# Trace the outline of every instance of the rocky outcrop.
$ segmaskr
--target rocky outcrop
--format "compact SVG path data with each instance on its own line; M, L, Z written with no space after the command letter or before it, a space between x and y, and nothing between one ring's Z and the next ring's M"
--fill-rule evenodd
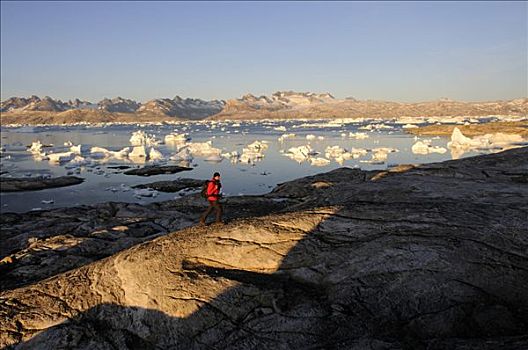
M0 345L21 348L172 348L305 348L454 349L519 349L528 347L528 295L525 288L528 283L528 189L524 180L528 175L528 148L521 148L495 154L420 166L403 166L386 171L367 172L344 168L282 184L268 195L253 197L264 210L268 203L287 203L266 215L233 220L226 226L190 227L143 243L96 262L20 288L4 291L0 296ZM119 217L113 207L107 218ZM133 221L136 213L124 215Z
M124 174L127 175L148 176L164 174L170 174L177 173L183 171L188 171L192 170L192 168L170 165L161 166L153 165L145 166L140 168L132 169L125 171Z
M98 205L56 209L43 211L33 211L21 214L15 213L3 213L0 217L0 230L2 234L2 243L0 247L0 257L5 264L0 263L0 290L12 289L34 283L55 275L106 257L137 244L198 223L199 217L206 208L207 202L197 194L178 199L145 205L130 203L103 203ZM225 208L224 217L228 221L235 218L252 217L279 211L297 202L293 200L279 200L257 196L239 196L224 199Z
M200 99L182 98L178 96L172 99L164 98L166 99L157 99L151 100L143 104L138 110L139 113L163 114L168 116L186 119L203 119L218 113L224 108L224 102L219 100L205 101Z
M14 178L0 177L0 192L8 192L29 191L40 190L49 188L62 187L74 185L82 183L85 179L73 176L60 176L62 177L50 178L39 177L27 178Z
M134 113L139 107L141 103L128 99L126 99L119 97L111 99L106 98L97 103L98 109L104 111L111 112L130 113Z

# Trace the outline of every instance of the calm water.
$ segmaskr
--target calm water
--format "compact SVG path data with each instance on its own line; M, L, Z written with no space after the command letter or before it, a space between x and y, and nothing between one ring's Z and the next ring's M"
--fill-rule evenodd
M369 131L360 128L377 122L358 122L338 123L328 126L328 121L277 121L267 122L182 123L175 125L117 125L97 127L76 126L66 127L2 128L1 133L1 143L3 150L1 158L1 170L5 172L2 176L31 177L40 175L61 176L71 174L85 178L85 182L79 185L31 192L5 193L0 194L2 212L20 212L110 201L118 201L143 203L178 198L180 193L160 193L155 197L139 197L129 186L163 180L171 180L180 177L208 179L215 170L221 173L223 186L226 195L252 194L264 194L279 183L305 176L328 171L342 166L359 167L366 170L375 169L384 169L390 166L403 163L426 163L452 159L452 153L420 155L411 153L411 146L416 142L414 136L405 133L401 124L384 123L392 128ZM235 151L242 153L242 148L256 140L267 141L268 147L263 153L263 158L251 164L238 163L225 159L219 162L211 162L196 154L190 164L193 170L170 175L144 177L123 175L120 170L107 168L117 165L143 166L126 159L93 160L95 166L82 166L77 169L68 164L54 165L46 160L36 161L26 147L38 139L43 145L54 145L43 149L44 153L69 151L69 146L64 146L65 142L86 145L88 149L94 145L116 151L131 146L130 139L132 133L139 130L151 134L163 142L165 135L175 132L189 134L192 143L212 140L212 146L221 149L223 153ZM357 148L371 149L386 147L397 149L399 152L389 153L385 162L376 164L361 162L370 160L372 151L356 159L350 159L338 164L333 158L327 166L312 166L309 161L298 162L283 155L290 148L309 144L316 151L321 153L315 157L325 157L325 147L338 145L346 149ZM176 152L178 147L170 144L161 144L153 147L163 154L165 160L160 164L179 165L177 161L167 159ZM449 138L430 138L431 145L445 147ZM348 136L350 132L364 132L369 135L367 139L355 139ZM296 133L295 137L279 142L278 137L285 133ZM308 134L316 135L316 140L306 140ZM471 156L477 153L471 152L461 156ZM91 159L89 152L82 156Z

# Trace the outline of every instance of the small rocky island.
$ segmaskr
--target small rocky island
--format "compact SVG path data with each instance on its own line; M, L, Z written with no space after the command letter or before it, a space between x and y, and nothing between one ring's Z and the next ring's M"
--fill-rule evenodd
M42 177L24 178L16 178L0 177L0 192L8 192L31 191L60 187L70 186L82 183L85 179L75 176L59 176L61 177L49 178Z
M267 195L226 198L227 226L194 226L205 205L198 195L147 205L113 203L20 214L5 214L1 216L2 248L0 311L0 347L23 349L133 349L175 348L190 349L259 348L282 349L328 348L345 349L528 349L528 147L493 154L431 164L400 166L383 172L343 168L279 185Z

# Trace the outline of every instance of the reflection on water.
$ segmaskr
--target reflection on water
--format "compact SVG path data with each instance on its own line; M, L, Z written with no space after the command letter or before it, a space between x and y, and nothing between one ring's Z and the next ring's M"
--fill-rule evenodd
M117 125L102 127L75 126L71 127L42 127L2 129L2 144L1 164L2 176L27 177L41 175L52 176L75 175L85 178L85 182L76 186L39 191L1 194L2 212L50 208L111 201L139 202L143 203L171 199L180 195L172 193L161 193L156 197L143 197L129 187L136 184L187 177L199 179L209 178L213 172L220 171L226 195L263 194L279 183L345 166L366 169L384 169L389 166L405 163L420 163L433 162L488 152L484 150L451 149L452 153L426 152L447 147L449 139L437 137L422 140L421 151L413 153L412 146L419 140L403 131L402 124L362 121L358 122L314 121L309 123L301 121L264 121L259 123L253 122L192 122L175 125L153 125L145 126ZM181 165L194 167L192 171L171 175L160 175L148 177L128 176L114 166L125 165L133 167L153 164Z

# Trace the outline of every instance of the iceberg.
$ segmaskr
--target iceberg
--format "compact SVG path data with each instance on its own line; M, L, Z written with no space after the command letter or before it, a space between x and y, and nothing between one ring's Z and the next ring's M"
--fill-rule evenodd
M476 150L499 150L513 148L526 141L521 135L500 133L480 135L473 138L467 137L460 131L458 127L455 127L451 136L451 140L447 145L451 151L452 159L457 159L466 152Z
M221 150L212 146L212 141L206 141L208 142L204 142L200 143L201 142L193 143L188 143L187 146L192 155L195 156L207 157L215 155L219 155L221 154Z
M351 132L350 131L349 136L348 134L349 138L361 139L365 139L369 137L368 134L360 132L355 133Z
M145 146L134 146L132 150L128 155L129 159L134 160L132 161L142 160L144 160L143 161L147 159L147 155Z
M151 146L149 153L149 160L152 161L159 161L164 159L164 158L161 152L152 147Z
M417 141L411 148L412 153L416 154L425 155L433 153L437 153L442 154L448 151L447 150L447 149L443 147L435 146L431 146L431 141L429 140L423 140L421 141Z
M318 152L314 152L310 145L305 145L303 146L293 147L289 148L287 152L284 155L300 163L309 159L310 156L318 154L316 153Z
M372 156L370 160L362 160L359 162L377 164L382 164L386 162L388 158L388 153L398 152L398 150L396 149L389 148L385 147L382 147L378 148L372 149Z
M38 141L32 143L31 147L29 149L30 152L34 154L41 154L42 146L43 146L39 140L36 140Z
M73 159L75 153L71 152L64 152L62 153L53 153L47 154L47 156L49 160L49 162L54 163L61 163L68 162Z
M172 133L167 135L166 135L164 139L166 144L179 144L184 143L191 140L191 138L187 135L189 134L182 133L184 134Z
M418 126L417 125L408 123L409 124L405 124L401 127L404 129L418 128Z
M134 132L133 133L130 139L130 142L132 146L142 146L140 145L151 146L158 145L159 141L156 139L154 135L149 135L144 132L141 130Z
M188 147L182 147L177 153L173 155L169 158L170 160L179 161L192 161L193 159L193 157Z
M83 157L79 155L76 155L70 162L71 165L77 166L86 165L92 162Z
M204 158L204 161L211 162L219 163L220 162L224 159L223 158L220 154L213 154Z
M76 154L80 155L87 152L86 146L80 144L76 146L71 144L70 151Z
M117 151L111 151L107 149L102 147L95 146L90 149L90 152L92 157L101 158L107 158L126 159L130 151L128 147L121 149L123 150Z
M293 133L289 133L281 135L278 139L279 142L283 142L285 139L290 138L294 138L296 135Z
M257 140L243 148L242 153L239 158L240 162L249 164L253 164L260 160L264 157L264 152L268 147L267 141L259 141Z
M310 158L310 164L313 166L327 166L329 163L330 165L330 160L329 160L325 158L317 157L313 157L315 158Z

